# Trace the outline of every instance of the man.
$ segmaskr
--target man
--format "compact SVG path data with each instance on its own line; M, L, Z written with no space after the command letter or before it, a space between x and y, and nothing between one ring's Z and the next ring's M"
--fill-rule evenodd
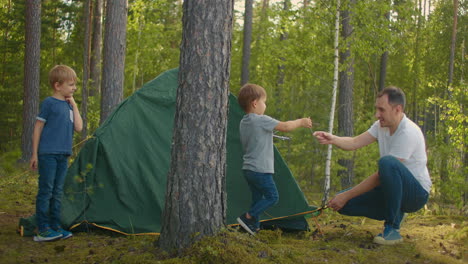
M387 87L378 94L375 105L377 121L372 125L370 129L356 137L339 137L319 130L313 134L321 144L332 144L344 150L355 150L370 144L377 140L379 145L380 157L378 164L378 171L354 187L338 194L328 202L328 206L341 214L353 216L363 216L378 220L384 220L384 230L373 239L375 243L387 245L399 243L403 241L399 231L404 213L415 212L424 206L428 199L431 185L432 185L426 165L427 160L424 137L419 127L404 115L405 96L402 90L396 87Z

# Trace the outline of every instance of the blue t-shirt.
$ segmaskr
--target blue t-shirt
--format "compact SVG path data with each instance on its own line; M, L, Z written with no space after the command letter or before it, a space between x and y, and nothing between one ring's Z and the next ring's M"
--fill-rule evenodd
M249 170L261 173L274 173L274 158L273 135L274 128L278 125L279 121L272 118L266 115L259 115L251 113L244 116L240 123L240 136L242 147L244 152L243 159L243 165L242 169Z
M41 103L40 112L36 119L45 123L39 140L38 154L61 154L72 155L72 142L74 129L73 110L69 103L66 101L57 99L53 97L48 97Z

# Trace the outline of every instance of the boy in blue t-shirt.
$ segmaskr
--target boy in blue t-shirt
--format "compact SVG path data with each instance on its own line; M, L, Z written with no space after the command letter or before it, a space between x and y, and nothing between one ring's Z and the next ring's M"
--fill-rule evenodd
M244 153L243 158L243 172L252 194L252 203L249 211L243 214L237 218L238 223L247 231L252 235L259 230L259 216L267 209L277 203L279 197L273 177L274 171L273 130L288 132L300 127L312 128L312 122L310 118L303 118L291 121L283 122L274 119L264 114L266 107L267 94L263 87L253 84L246 84L241 89L239 93L238 100L239 104L246 113L240 123L240 139Z
M83 122L76 103L73 97L73 93L77 90L76 84L77 78L75 71L69 67L64 65L57 65L50 70L49 75L49 80L50 84L53 89L53 95L47 98L42 102L39 115L37 116L32 139L32 156L30 162L30 167L34 170L39 169L39 188L36 200L36 220L38 227L38 234L34 237L34 241L52 241L60 238L64 239L72 236L72 233L63 229L60 224L61 214L61 199L63 192L63 187L68 165L68 158L72 153L72 148L73 130L78 132L82 130Z

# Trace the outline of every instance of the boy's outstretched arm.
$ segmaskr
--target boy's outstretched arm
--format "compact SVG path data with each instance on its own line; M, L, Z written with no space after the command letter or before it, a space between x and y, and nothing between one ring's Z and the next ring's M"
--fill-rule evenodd
M74 130L77 132L81 132L83 127L83 123L82 118L79 112L79 110L73 96L65 98L67 102L71 105L73 109L74 123Z
M311 128L312 126L312 120L308 117L306 118L302 118L300 119L283 122L279 122L277 126L273 129L283 132L289 132L295 129L300 127Z
M33 132L32 145L32 153L30 163L30 167L32 170L36 170L38 165L38 147L41 134L45 123L42 121L36 120L36 121Z

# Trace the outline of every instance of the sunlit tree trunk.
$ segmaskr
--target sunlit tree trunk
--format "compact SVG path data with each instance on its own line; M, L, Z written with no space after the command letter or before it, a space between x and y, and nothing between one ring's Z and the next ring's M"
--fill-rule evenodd
M329 128L328 132L333 134L334 116L335 108L338 82L339 74L339 43L340 21L340 0L337 0L336 14L335 25L334 50L334 69L333 86L331 107L329 121ZM332 147L331 143L328 147L326 162L325 167L324 193L322 201L322 206L324 206L328 200L330 189L330 173L331 167Z
M113 110L116 105L122 101L123 97L124 73L126 42L127 6L127 0L113 0L107 2L106 11L106 15L105 32L103 54L103 61L101 106L100 124L102 124L107 118Z
M41 28L41 0L26 0L25 29L25 48L24 71L24 85L23 108L23 128L21 140L21 148L22 152L21 161L26 162L31 158L32 150L32 138L36 117L38 113L40 82L40 50Z
M219 1L215 0L193 0L183 2L183 30L181 48L179 78L174 126L170 168L167 180L166 199L159 245L163 250L180 252L191 244L205 236L216 234L226 223L226 188L225 184L226 168L226 144L231 45L234 0Z

